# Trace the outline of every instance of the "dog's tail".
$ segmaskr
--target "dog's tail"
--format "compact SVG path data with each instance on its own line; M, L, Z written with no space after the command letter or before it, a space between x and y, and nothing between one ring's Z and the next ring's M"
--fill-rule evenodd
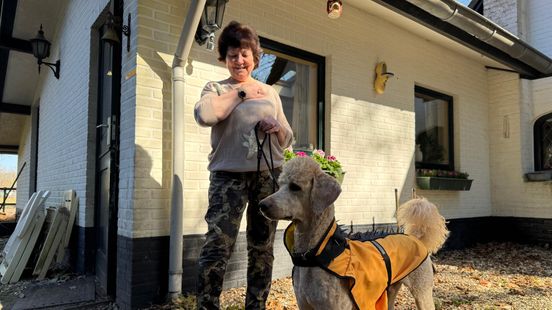
M447 230L444 217L439 213L437 207L425 198L416 198L410 200L399 207L397 214L398 225L404 228L404 233L417 237L426 246L430 253L435 253L440 249L446 240L450 232Z

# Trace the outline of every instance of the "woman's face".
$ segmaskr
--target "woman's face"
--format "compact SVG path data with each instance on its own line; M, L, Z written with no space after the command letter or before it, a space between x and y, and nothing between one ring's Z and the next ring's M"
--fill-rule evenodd
M228 70L230 74L233 79L239 82L245 82L251 77L251 73L255 66L253 54L251 48L237 48L229 47L227 51L225 63Z

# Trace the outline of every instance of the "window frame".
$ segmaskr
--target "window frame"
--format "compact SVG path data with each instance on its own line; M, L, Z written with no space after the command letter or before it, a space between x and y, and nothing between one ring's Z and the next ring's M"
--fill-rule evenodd
M535 171L548 171L552 170L552 169L544 169L544 164L542 156L542 152L544 145L542 134L542 129L541 131L543 125L547 120L552 119L552 112L544 115L538 118L535 123L533 127L534 147L534 167Z
M448 139L449 143L448 154L449 164L439 164L431 163L415 162L415 167L423 169L436 169L450 171L455 171L454 146L454 128L453 97L430 89L416 85L414 91L415 91L414 95L415 99L418 93L424 95L433 97L433 98L442 100L448 102L447 106L448 110L447 112L448 122ZM415 107L414 112L415 114ZM415 139L416 142L416 136Z
M317 65L316 75L317 73L316 81L317 85L316 98L317 119L316 130L317 144L315 148L320 149L324 149L325 145L325 78L325 57L291 46L260 36L260 41L261 47L286 55L314 63Z

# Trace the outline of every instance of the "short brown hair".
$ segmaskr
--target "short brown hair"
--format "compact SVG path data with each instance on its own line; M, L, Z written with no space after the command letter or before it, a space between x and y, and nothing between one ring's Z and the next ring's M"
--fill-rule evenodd
M231 21L223 30L218 40L218 50L219 56L218 60L225 61L227 54L228 48L250 48L253 54L255 64L255 68L257 68L259 63L261 50L259 38L254 29L248 25L244 25L236 21Z

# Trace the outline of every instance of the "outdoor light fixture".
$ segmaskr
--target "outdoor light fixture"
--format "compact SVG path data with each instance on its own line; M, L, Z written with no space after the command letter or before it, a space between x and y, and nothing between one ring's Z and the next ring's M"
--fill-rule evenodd
M43 62L43 58L48 58L50 54L50 49L51 43L44 37L44 33L42 29L42 23L36 37L30 40L32 48L33 54L37 59L38 67L38 71L40 75L40 66L43 64L49 67L53 71L56 78L59 79L60 67L60 60L58 60L54 63Z
M214 50L215 38L214 32L222 28L222 26L226 3L229 1L227 0L207 0L203 11L201 17L200 23L196 31L195 38L196 42L200 45L207 43L206 49L210 50Z
M131 32L130 28L131 22L131 15L129 12L127 20L128 25L121 25L121 22L116 20L121 18L116 17L110 12L108 12L107 20L105 24L104 34L103 34L101 39L106 42L111 43L109 44L115 45L120 43L119 37L117 33L117 28L121 28L122 34L127 36L127 52L131 51L130 50L130 36Z
M328 0L327 3L327 13L329 18L332 19L336 19L340 17L342 13L342 1L332 0Z
M376 73L374 83L374 89L377 94L383 94L385 90L387 80L391 77L395 75L391 72L387 72L387 67L385 62L381 62L376 65L375 72Z

